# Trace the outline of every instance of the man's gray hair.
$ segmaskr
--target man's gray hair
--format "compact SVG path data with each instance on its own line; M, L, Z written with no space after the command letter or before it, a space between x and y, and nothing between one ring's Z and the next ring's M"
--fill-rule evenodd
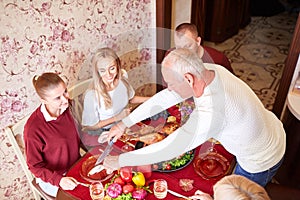
M183 48L179 48L170 52L164 59L162 63L162 67L170 67L174 72L179 74L179 77L183 78L184 73L190 73L197 77L198 78L202 78L202 72L206 70L203 63L202 59L194 52L188 49Z

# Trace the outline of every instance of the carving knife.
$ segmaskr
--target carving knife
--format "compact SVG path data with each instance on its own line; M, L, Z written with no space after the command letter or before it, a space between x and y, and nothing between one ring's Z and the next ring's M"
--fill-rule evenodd
M101 155L100 155L95 164L95 166L101 163L107 155L111 152L113 144L114 144L114 140L112 139L111 139L107 146Z

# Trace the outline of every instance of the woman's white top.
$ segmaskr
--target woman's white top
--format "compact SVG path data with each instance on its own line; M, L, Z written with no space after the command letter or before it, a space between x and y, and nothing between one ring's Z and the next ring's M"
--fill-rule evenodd
M85 126L92 126L98 123L99 121L111 118L120 113L123 109L127 107L128 104L130 99L134 97L135 93L134 89L130 86L129 96L128 97L127 89L124 83L120 80L117 86L114 90L108 92L112 100L112 107L107 109L106 107L105 109L104 101L101 95L100 96L100 106L99 103L95 90L89 89L86 93L84 99L84 106L82 116L82 125ZM109 125L105 127L103 128L109 128L113 125Z
M132 152L121 154L119 158L119 166L129 166L149 164L171 159L199 146L210 138L214 138L222 143L227 151L236 156L237 161L243 169L251 173L261 172L269 169L279 162L282 158L285 152L286 142L286 138L282 123L274 114L265 108L259 99L249 86L231 73L223 67L215 64L210 64L204 63L207 68L215 71L215 79L206 87L202 96L198 98L194 98L195 104L195 109L186 123L162 141ZM128 116L121 121L128 127L183 100L174 92L165 89L155 95L136 109Z

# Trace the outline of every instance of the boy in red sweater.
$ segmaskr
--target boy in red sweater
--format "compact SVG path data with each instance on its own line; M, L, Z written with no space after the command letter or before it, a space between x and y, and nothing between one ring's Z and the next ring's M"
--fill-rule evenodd
M26 159L29 169L37 179L37 182L44 191L51 196L55 197L59 186L65 190L72 190L76 187L76 183L69 177L64 177L64 174L79 158L80 141L76 125L70 111L69 104L69 96L64 82L56 73L44 73L40 76L35 76L32 81L36 91L41 100L41 104L32 114L28 120L24 128L24 135Z

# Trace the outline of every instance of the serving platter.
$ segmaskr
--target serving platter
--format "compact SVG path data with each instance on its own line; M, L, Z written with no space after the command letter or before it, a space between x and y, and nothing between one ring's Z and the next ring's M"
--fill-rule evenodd
M164 172L172 172L180 170L184 168L190 164L193 161L195 153L195 150L191 150L181 155L176 158L170 160L157 163L152 165L152 169L153 171Z

